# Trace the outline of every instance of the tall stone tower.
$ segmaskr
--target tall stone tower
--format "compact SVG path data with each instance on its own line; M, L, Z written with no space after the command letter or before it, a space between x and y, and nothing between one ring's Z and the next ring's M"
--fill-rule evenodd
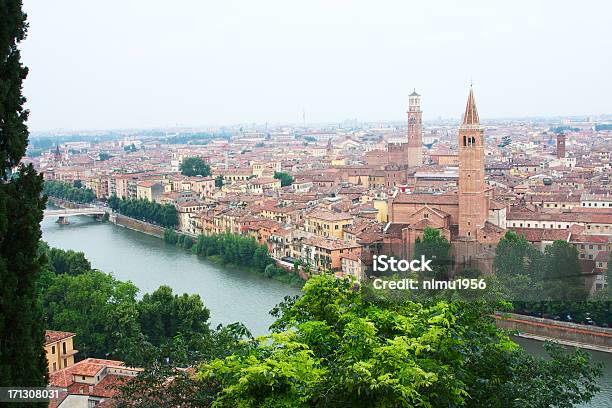
M557 156L557 158L564 158L566 155L566 138L565 134L561 133L556 136Z
M407 113L408 117L407 150L407 164L412 167L422 165L422 113L420 105L420 95L414 90L412 94L409 95L409 107Z
M459 157L459 236L476 239L478 230L484 227L488 214L488 202L485 193L486 188L485 179L484 132L480 125L472 87L470 87L466 108L458 135Z

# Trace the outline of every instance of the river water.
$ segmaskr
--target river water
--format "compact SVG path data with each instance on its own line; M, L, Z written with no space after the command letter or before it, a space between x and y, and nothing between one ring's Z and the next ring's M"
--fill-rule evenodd
M70 225L58 225L53 218L45 219L42 224L43 238L50 246L84 252L94 268L111 274L120 280L133 282L140 290L139 296L155 290L161 285L169 285L176 294L191 293L199 294L205 306L210 309L212 325L241 321L256 335L268 333L268 327L275 320L268 312L287 295L295 295L300 293L299 289L254 273L232 268L223 267L193 255L183 249L167 244L161 239L111 224L95 222L92 217L69 217Z
M94 268L110 273L118 279L133 282L140 290L139 296L155 290L161 285L169 285L176 294L195 293L200 295L205 306L211 310L211 324L242 322L256 335L265 334L274 319L268 312L287 295L299 294L300 290L251 272L223 267L190 254L182 249L166 244L163 240L111 224L95 222L92 217L70 217L70 225L58 225L53 218L45 219L42 224L43 238L50 246L84 252ZM594 360L604 363L604 376L600 381L602 390L592 402L581 407L595 408L612 407L612 354L592 352ZM517 337L516 341L534 355L545 355L541 342Z

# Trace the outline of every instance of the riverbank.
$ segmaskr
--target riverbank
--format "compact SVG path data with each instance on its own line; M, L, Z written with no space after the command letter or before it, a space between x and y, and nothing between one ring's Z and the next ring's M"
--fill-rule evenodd
M602 329L611 333L593 337L590 333L597 332L598 327L559 322L553 320L533 318L522 315L513 315L512 320L501 321L498 317L497 322L498 327L517 331L519 335L537 340L550 340L572 346L612 353L612 329ZM163 239L165 230L161 227L115 213L111 213L109 221L118 226L154 237L158 239ZM198 255L197 257L211 262L222 267L241 269L249 273L254 274L295 287L300 287L304 283L297 284L292 278L290 270L284 274L266 275L249 265L237 265L230 262L224 262L221 256L215 255L210 256ZM192 248L184 248L179 246L178 248L193 254ZM182 234L195 240L197 236ZM286 270L286 265L279 265ZM543 320L539 322L532 319Z
M211 311L211 323L213 327L220 323L229 324L239 321L245 323L254 335L268 334L268 326L274 322L274 318L268 314L286 296L301 295L300 289L238 267L226 265L186 253L184 249L166 243L157 237L127 228L118 228L115 224L95 221L92 217L73 217L69 225L60 225L51 218L45 219L42 224L43 240L53 247L84 252L92 264L92 268L101 270L120 280L133 282L140 290L140 295L153 292L161 285L169 285L175 293L196 293L200 295L203 302Z
M121 227L126 228L162 239L169 245L173 245L172 243L166 242L165 237L166 229L152 224L116 213L112 213L109 218L109 222ZM275 280L291 286L301 288L305 282L300 275L295 275L283 268L284 273L276 273L268 275L264 274L267 278ZM208 256L196 255L222 266L234 268L241 268L252 273L262 274L255 267L223 262L222 256L216 255ZM178 235L182 235L196 241L198 237L191 234L186 234L173 230ZM174 245L184 250L190 254L194 254L191 246L187 247L183 247L175 243Z
M612 329L578 324L509 313L496 313L495 316L497 327L510 330L517 332L519 336L536 340L544 341L549 340L564 345L599 351L612 354Z
M225 262L220 257L196 255L220 265L235 268L241 268L252 273L257 273L266 277L294 287L301 288L305 282L303 274L296 274L274 259L275 270L268 273L265 271L261 272L249 265L241 265ZM114 225L162 239L169 245L173 245L165 239L167 229L157 225L120 214L109 209L105 208L108 217L108 221ZM48 197L51 204L61 208L82 208L83 204L74 203L53 197ZM177 231L172 229L177 236L189 237L193 241L197 240L198 236ZM184 247L175 243L175 245L191 253L191 246Z
M120 214L114 213L109 212L109 222L121 227L127 228L131 230L139 232L156 237L157 238L163 239L164 235L164 228L148 223L144 221L137 220Z

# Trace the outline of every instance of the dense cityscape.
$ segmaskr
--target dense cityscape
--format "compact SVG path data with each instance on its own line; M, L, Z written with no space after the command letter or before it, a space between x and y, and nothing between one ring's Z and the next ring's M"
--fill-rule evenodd
M588 25L572 31L583 10L561 3L552 8L534 4L530 18L515 22L518 6L475 4L465 10L449 2L438 11L422 5L314 4L293 7L237 1L226 4L190 3L166 8L147 2L83 7L67 0L51 7L19 0L0 1L0 405L55 408L208 407L467 407L602 408L612 402L612 114L604 112L606 89L589 50L601 48L605 7L593 7ZM315 120L302 108L298 120L283 122L298 105L314 103L315 119L359 111L361 116L332 122ZM580 61L552 51L573 49L563 42L571 31L583 48ZM584 84L584 92L559 100L559 88L571 79L573 92ZM465 81L458 96L456 78L473 69L483 80ZM522 86L520 75L531 83L510 96L508 90ZM489 112L530 112L529 116L488 114ZM448 119L448 101L460 101ZM186 126L179 123L221 123L225 125ZM374 115L402 120L364 120ZM144 126L120 127L119 123L149 123ZM557 110L583 113L550 115ZM605 67L608 55L595 58ZM48 130L58 123L67 130Z
M586 289L592 296L607 286L606 275L611 246L612 200L610 179L612 136L610 118L578 118L555 121L511 120L480 124L472 88L461 125L429 125L423 129L419 93L411 93L404 125L360 124L353 120L332 126L251 127L165 131L133 131L113 134L63 135L32 137L30 152L37 153L26 158L47 180L92 190L88 203L106 205L109 200L142 200L176 207L176 224L169 225L189 237L230 233L254 237L279 262L301 261L314 271L331 270L339 276L353 275L358 281L371 271L373 255L394 253L410 258L413 244L426 228L438 229L451 243L465 242L465 249L454 248L452 271L469 266L491 274L495 246L507 231L517 232L542 251L555 240L563 240L577 248ZM71 199L55 192L49 196ZM189 159L194 165L182 166Z

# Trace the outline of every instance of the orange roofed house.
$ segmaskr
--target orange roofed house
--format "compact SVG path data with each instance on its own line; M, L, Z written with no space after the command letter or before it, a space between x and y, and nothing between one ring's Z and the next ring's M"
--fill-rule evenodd
M143 369L126 367L123 361L89 358L50 374L50 386L60 388L59 397L50 401L50 407L57 408L86 408L93 407L115 395L119 392L116 387L139 374Z
M51 374L58 370L74 365L74 357L78 352L74 347L73 338L75 337L75 333L65 332L60 331L46 330L45 335L45 348L48 365L48 371Z

